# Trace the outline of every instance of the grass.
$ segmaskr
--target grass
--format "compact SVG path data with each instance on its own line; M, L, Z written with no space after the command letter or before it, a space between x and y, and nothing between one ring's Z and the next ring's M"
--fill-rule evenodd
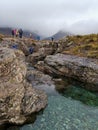
M81 56L92 58L94 58L98 59L98 50L97 52L98 48L98 34L90 34L92 35L88 35L80 36L81 35L73 36L69 36L68 35L67 40L64 41L64 40L61 42L65 42L65 50L61 53L68 54L69 54Z

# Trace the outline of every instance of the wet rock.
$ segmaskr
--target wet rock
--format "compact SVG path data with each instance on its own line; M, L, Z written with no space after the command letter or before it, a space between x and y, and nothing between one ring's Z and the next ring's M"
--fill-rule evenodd
M50 76L43 73L42 72L35 69L31 70L30 68L27 72L27 76L26 74L27 79L32 85L33 87L38 89L43 90L49 95L54 94L52 95L57 95L57 93L55 89L55 83L52 79L52 77L50 77Z
M53 79L54 83L55 81L56 86L56 90L60 92L61 90L61 92L68 89L69 87L69 82L66 80L65 82L63 79L57 78L58 79Z
M24 55L21 51L12 49L4 48L0 48L0 124L4 124L8 123L15 124L21 124L25 123L28 119L28 118L32 113L37 112L45 107L47 103L47 97L45 93L43 91L37 90L34 88L32 88L32 85L27 82L25 77L26 75L27 69L25 63Z

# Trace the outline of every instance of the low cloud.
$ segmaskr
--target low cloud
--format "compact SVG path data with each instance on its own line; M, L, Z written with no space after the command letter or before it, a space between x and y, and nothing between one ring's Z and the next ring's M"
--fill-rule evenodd
M98 28L98 7L97 9L98 1L96 0L84 0L80 1L76 0L54 0L56 1L50 0L49 1L43 0L19 0L4 0L0 2L0 26L3 27L5 26L10 27L14 27L26 29L37 32L40 34L47 36L51 35L62 29L62 30L69 31L73 33L80 34L93 33L97 33L98 31L97 26Z

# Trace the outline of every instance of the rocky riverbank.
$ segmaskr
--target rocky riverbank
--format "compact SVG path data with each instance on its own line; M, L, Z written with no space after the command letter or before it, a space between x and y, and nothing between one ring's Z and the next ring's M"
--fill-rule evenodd
M66 79L66 77L74 79L83 83L84 85L83 87L90 90L90 91L94 91L98 92L98 63L97 56L95 55L91 56L89 52L90 51L92 47L92 52L93 54L97 53L94 49L98 48L96 43L95 34L93 38L92 36L90 37L94 40L88 40L86 45L85 41L82 46L80 42L84 41L84 38L80 36L72 37L68 37L59 41L53 41L55 42L47 41L35 41L31 39L27 38L19 39L20 38L3 37L3 35L0 39L0 73L0 124L16 124L18 125L26 123L28 121L31 114L39 111L44 108L47 104L47 97L46 93L50 95L51 95L51 92L55 90L55 84L53 80L53 78L61 78ZM31 46L34 49L32 54L29 50ZM40 87L43 88L44 91L40 90ZM78 50L75 51L75 48L78 48ZM77 40L77 39L79 39L79 44ZM92 45L92 41L93 43L95 45ZM86 37L85 40L86 42ZM82 49L85 48L87 49ZM85 55L82 54L84 53Z

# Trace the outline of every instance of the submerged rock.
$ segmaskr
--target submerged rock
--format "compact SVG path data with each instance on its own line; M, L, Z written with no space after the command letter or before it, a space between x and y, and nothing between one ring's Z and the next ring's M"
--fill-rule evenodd
M42 72L35 69L31 70L32 69L28 69L27 73L27 77L26 75L28 81L31 83L33 87L38 89L43 90L48 94L46 95L53 95L51 94L56 95L58 95L57 91L55 89L56 85L55 87L55 83L52 78L51 76L50 78L50 76L43 73Z
M59 95L60 96L51 96L48 98L48 102L49 102L47 107L41 116L41 114L40 114L37 119L35 123L33 124L31 124L25 125L19 128L19 130L97 130L98 128L98 108L96 107L92 107L85 105L78 101L72 100L74 99L69 99Z
M6 48L0 48L0 125L8 123L15 124L22 124L26 122L29 118L30 114L37 112L45 107L47 103L47 98L46 94L42 91L31 87L33 86L27 82L25 78L27 70L26 67L24 60L24 55L21 51L17 50L10 49Z

